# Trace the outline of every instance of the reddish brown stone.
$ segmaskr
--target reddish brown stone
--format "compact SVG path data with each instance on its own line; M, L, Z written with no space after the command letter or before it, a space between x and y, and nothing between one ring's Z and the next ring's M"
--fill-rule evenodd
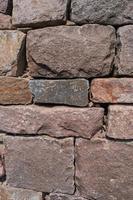
M15 30L0 30L0 76L18 76L22 75L24 71L26 66L25 51L25 41L26 35L23 33L19 31Z
M11 16L2 14L1 12L0 15L0 30L9 29L13 28L12 27L11 20Z
M56 137L78 136L87 138L91 138L94 135L99 131L101 130L103 123L104 108L84 108L60 107L43 107L32 105L30 106L10 106L8 107L0 106L0 130L4 132L16 134L44 134Z
M116 41L114 28L110 26L103 26L91 24L92 25L76 26L66 26L48 27L43 29L37 30L33 30L28 32L27 41L27 54L29 70L31 75L36 77L59 78L65 77L63 78L84 77L88 78L91 77L98 77L106 75L110 73L115 54L115 43Z
M29 189L42 192L58 192L62 193L73 194L74 190L74 146L72 138L60 139L60 140L45 136L46 137L21 137L7 136L5 139L5 143L7 148L6 151L7 151L5 161L6 166L7 182L11 187L17 187Z
M32 97L31 93L29 89L28 80L20 78L6 77L0 77L0 104L6 105L13 104L27 104L31 103L32 99Z
M109 200L132 200L133 184L133 157L132 153L133 149L133 142L126 143L114 142L106 140L93 140L91 141L83 139L77 139L76 142L76 184L80 195L88 199Z
M108 121L108 125L107 136L111 138L120 139L133 139L133 106L113 105L115 106L110 106L109 108Z
M129 78L108 78L104 79L95 79L92 81L91 90L92 97L92 101L99 103L133 103L133 79Z

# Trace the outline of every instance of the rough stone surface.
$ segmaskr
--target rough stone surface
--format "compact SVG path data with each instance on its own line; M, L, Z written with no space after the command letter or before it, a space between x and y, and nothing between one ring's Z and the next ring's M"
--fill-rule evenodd
M89 83L87 80L83 79L75 79L73 80L31 80L30 83L31 92L33 93L35 103L46 103L63 104L79 106L87 106L88 104L88 95Z
M106 140L95 140L91 141L82 139L77 139L76 142L76 184L80 195L89 199L107 200L111 200L115 199L119 200L132 200L133 184L133 157L132 153L133 149L133 143L127 143L113 142Z
M116 25L133 24L133 11L132 13L133 7L133 1L131 0L81 0L72 0L71 5L71 20L76 23L81 24L91 23L98 24L105 24Z
M113 105L115 106L109 106L108 122L108 126L107 135L108 137L118 139L133 139L133 106Z
M19 188L18 190L18 188L14 188L6 186L0 186L0 200L42 200L42 194L38 192L33 191Z
M25 26L42 27L47 25L51 25L64 24L66 20L67 12L67 0L36 0L38 1L34 0L14 0L13 15L13 24L20 27Z
M115 33L114 28L110 26L90 25L86 25L82 26L66 26L50 27L38 30L29 31L27 39L27 52L28 64L30 71L30 75L37 77L41 76L50 78L51 77L57 78L62 77L66 78L79 77L84 77L103 76L109 74L111 69L114 57L115 47L114 49L115 43Z
M0 31L0 76L4 75L9 76L17 76L22 74L24 70L25 66L25 57L24 53L25 39L25 34L21 32L15 30L13 31L8 31L4 30L6 31Z
M2 14L1 12L0 15L0 30L9 29L13 28L12 27L11 20L11 16Z
M11 133L16 134L44 134L56 137L77 136L88 138L90 138L94 135L102 128L103 122L104 109L102 108L83 108L61 107L43 107L32 105L28 106L7 106L9 107L0 106L0 128L1 132Z
M6 148L7 146L6 152L7 150L5 161L6 164L7 182L10 186L24 188L38 191L43 192L58 192L70 194L73 194L74 190L74 182L73 178L74 174L74 151L73 140L74 139L70 138L59 140L48 137L17 137L7 136L5 140Z
M87 200L87 199L77 196L71 195L61 194L55 193L51 193L51 194L46 196L45 199L46 200Z
M0 143L0 182L1 180L5 175L5 170L4 161L5 147L4 145Z
M100 103L133 103L133 79L131 78L108 78L104 79L95 79L92 81L91 90L92 97L92 101Z
M123 75L132 76L133 74L133 36L133 26L129 25L129 26L120 27L118 30L118 43L117 50L116 65L116 69L115 73L119 75Z
M0 0L0 13L7 14L11 14L12 6L12 0Z
M0 104L6 105L17 104L28 104L32 102L32 95L29 88L29 81L25 79L20 78L8 77L0 77Z

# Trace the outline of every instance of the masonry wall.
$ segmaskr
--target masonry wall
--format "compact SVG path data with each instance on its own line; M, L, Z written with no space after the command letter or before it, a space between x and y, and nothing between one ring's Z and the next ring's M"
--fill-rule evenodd
M54 0L12 0L0 0L0 200L133 200L133 1L131 0Z

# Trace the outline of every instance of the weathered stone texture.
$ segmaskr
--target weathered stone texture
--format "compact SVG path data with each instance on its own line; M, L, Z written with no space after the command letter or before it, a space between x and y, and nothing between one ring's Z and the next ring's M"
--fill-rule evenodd
M108 122L108 126L107 135L108 137L118 139L133 139L133 106L113 105L115 106L109 106Z
M43 27L47 25L51 25L64 24L66 20L67 14L67 0L36 0L38 1L32 0L14 0L13 15L13 23L14 25L19 27L28 26L39 27Z
M35 103L43 103L62 104L79 106L87 106L88 104L88 95L89 83L87 80L83 79L75 79L73 80L31 80L30 83L30 87L31 91L33 94Z
M25 39L25 34L21 32L15 30L13 31L8 31L4 30L6 31L0 31L0 76L4 75L9 76L17 76L22 74L24 70L25 66L25 57L24 53Z
M48 192L58 192L70 194L73 194L74 190L74 151L73 140L74 139L70 138L59 140L48 137L29 137L31 138L23 137L18 137L6 136L5 143L7 147L7 151L5 161L6 164L7 182L10 186L17 187L25 188L37 191Z
M29 70L31 75L37 77L46 77L50 78L51 77L57 78L65 77L63 78L82 77L87 77L102 76L106 75L110 73L115 52L115 32L114 28L110 26L90 25L86 25L82 26L67 26L49 27L44 29L29 31L27 39L27 54Z
M0 130L3 132L17 134L44 134L56 137L77 136L88 138L90 138L94 135L102 128L103 122L104 109L102 108L82 108L60 107L43 107L32 105L28 106L7 106L9 107L0 106Z
M51 193L51 194L46 196L45 199L46 200L88 200L82 197L72 195L62 194L55 193Z
M129 25L130 26L124 26L119 28L118 31L118 45L117 49L116 64L116 69L115 73L119 75L125 75L132 76L133 74L133 26Z
M0 30L11 29L12 27L11 20L11 16L2 14L1 12L0 14Z
M92 101L100 103L133 103L133 79L131 78L108 78L104 79L95 79L92 81L91 90L92 97Z
M95 24L120 25L129 24L133 24L133 11L132 13L133 7L133 1L131 0L81 0L72 0L71 5L71 20L76 23L80 24L84 24L88 23Z
M0 104L6 105L17 104L28 104L32 102L32 95L29 88L29 81L25 79L20 78L8 77L0 77Z
M5 175L5 170L4 161L5 147L4 145L0 143L0 181Z
M42 200L42 194L38 192L33 191L19 188L18 190L18 188L14 188L6 186L0 186L0 200Z
M76 142L76 184L80 195L89 199L110 200L117 199L124 200L129 199L127 200L132 200L133 184L133 157L132 153L133 149L133 143L125 143L113 142L106 140L95 140L91 141L82 139L77 139Z
M12 4L12 0L0 0L0 13L7 14L11 14Z

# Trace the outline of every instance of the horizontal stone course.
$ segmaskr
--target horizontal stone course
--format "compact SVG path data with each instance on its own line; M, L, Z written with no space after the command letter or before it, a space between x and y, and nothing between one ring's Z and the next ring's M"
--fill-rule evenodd
M7 151L5 161L6 165L7 183L12 187L19 187L37 191L44 192L57 192L70 194L74 194L74 144L72 138L63 139L59 140L48 137L19 137L7 136L5 139L5 143L7 148L6 151Z
M89 199L109 200L116 199L121 199L126 200L124 199L132 200L133 176L133 172L132 168L133 166L132 153L133 147L133 143L128 143L112 142L108 140L93 140L91 141L83 139L76 139L76 157L75 161L76 165L76 183L78 191L80 195Z
M15 30L0 30L0 76L17 76L22 75L26 66L24 65L26 64L24 48L25 46L25 39L26 35L23 33L19 31Z
M18 27L24 27L28 26L35 27L43 27L49 25L56 25L63 24L66 22L67 14L67 5L68 1L66 0L36 0L38 1L32 0L14 0L13 15L13 24Z
M63 78L84 77L88 78L91 77L104 76L109 74L111 70L115 54L115 45L116 39L115 34L115 30L112 26L89 25L85 25L83 26L68 26L48 27L43 29L33 30L28 32L27 41L27 56L30 75L34 77L57 78Z
M0 104L4 105L21 104L30 104L32 101L32 95L29 88L29 81L27 79L11 77L0 77Z
M91 88L92 101L94 102L101 103L133 103L133 79L131 78L104 78L100 79L95 79L92 81Z
M133 139L133 106L115 105L113 106L109 106L108 121L108 123L107 136L111 138L118 139Z
M118 26L126 24L133 24L133 14L132 10L133 4L132 0L109 0L111 1L103 0L79 0L72 0L71 3L71 13L70 17L72 21L78 24L84 24L88 23L93 24L99 24L116 25Z
M32 105L28 106L7 106L9 107L0 106L0 128L1 132L3 132L15 134L19 135L20 134L26 135L29 134L43 134L48 135L54 137L62 137L75 136L89 138L93 137L93 136L101 130L103 125L103 121L104 109L102 108L85 108L59 107L44 107Z
M78 106L87 106L88 104L88 97L89 83L87 80L83 79L65 80L40 80L36 79L38 80L31 80L30 83L30 88L32 93L34 97L34 102L37 103L45 103L50 104L48 103L55 104L62 104Z
M0 186L0 199L3 200L42 200L42 194L38 192L24 189L18 188L14 188L7 186Z
M118 42L117 49L117 54L115 63L116 65L115 74L118 75L125 76L123 75L129 76L133 76L133 38L132 40L133 32L133 25L127 25L129 26L124 26L119 28L117 32L117 44Z

